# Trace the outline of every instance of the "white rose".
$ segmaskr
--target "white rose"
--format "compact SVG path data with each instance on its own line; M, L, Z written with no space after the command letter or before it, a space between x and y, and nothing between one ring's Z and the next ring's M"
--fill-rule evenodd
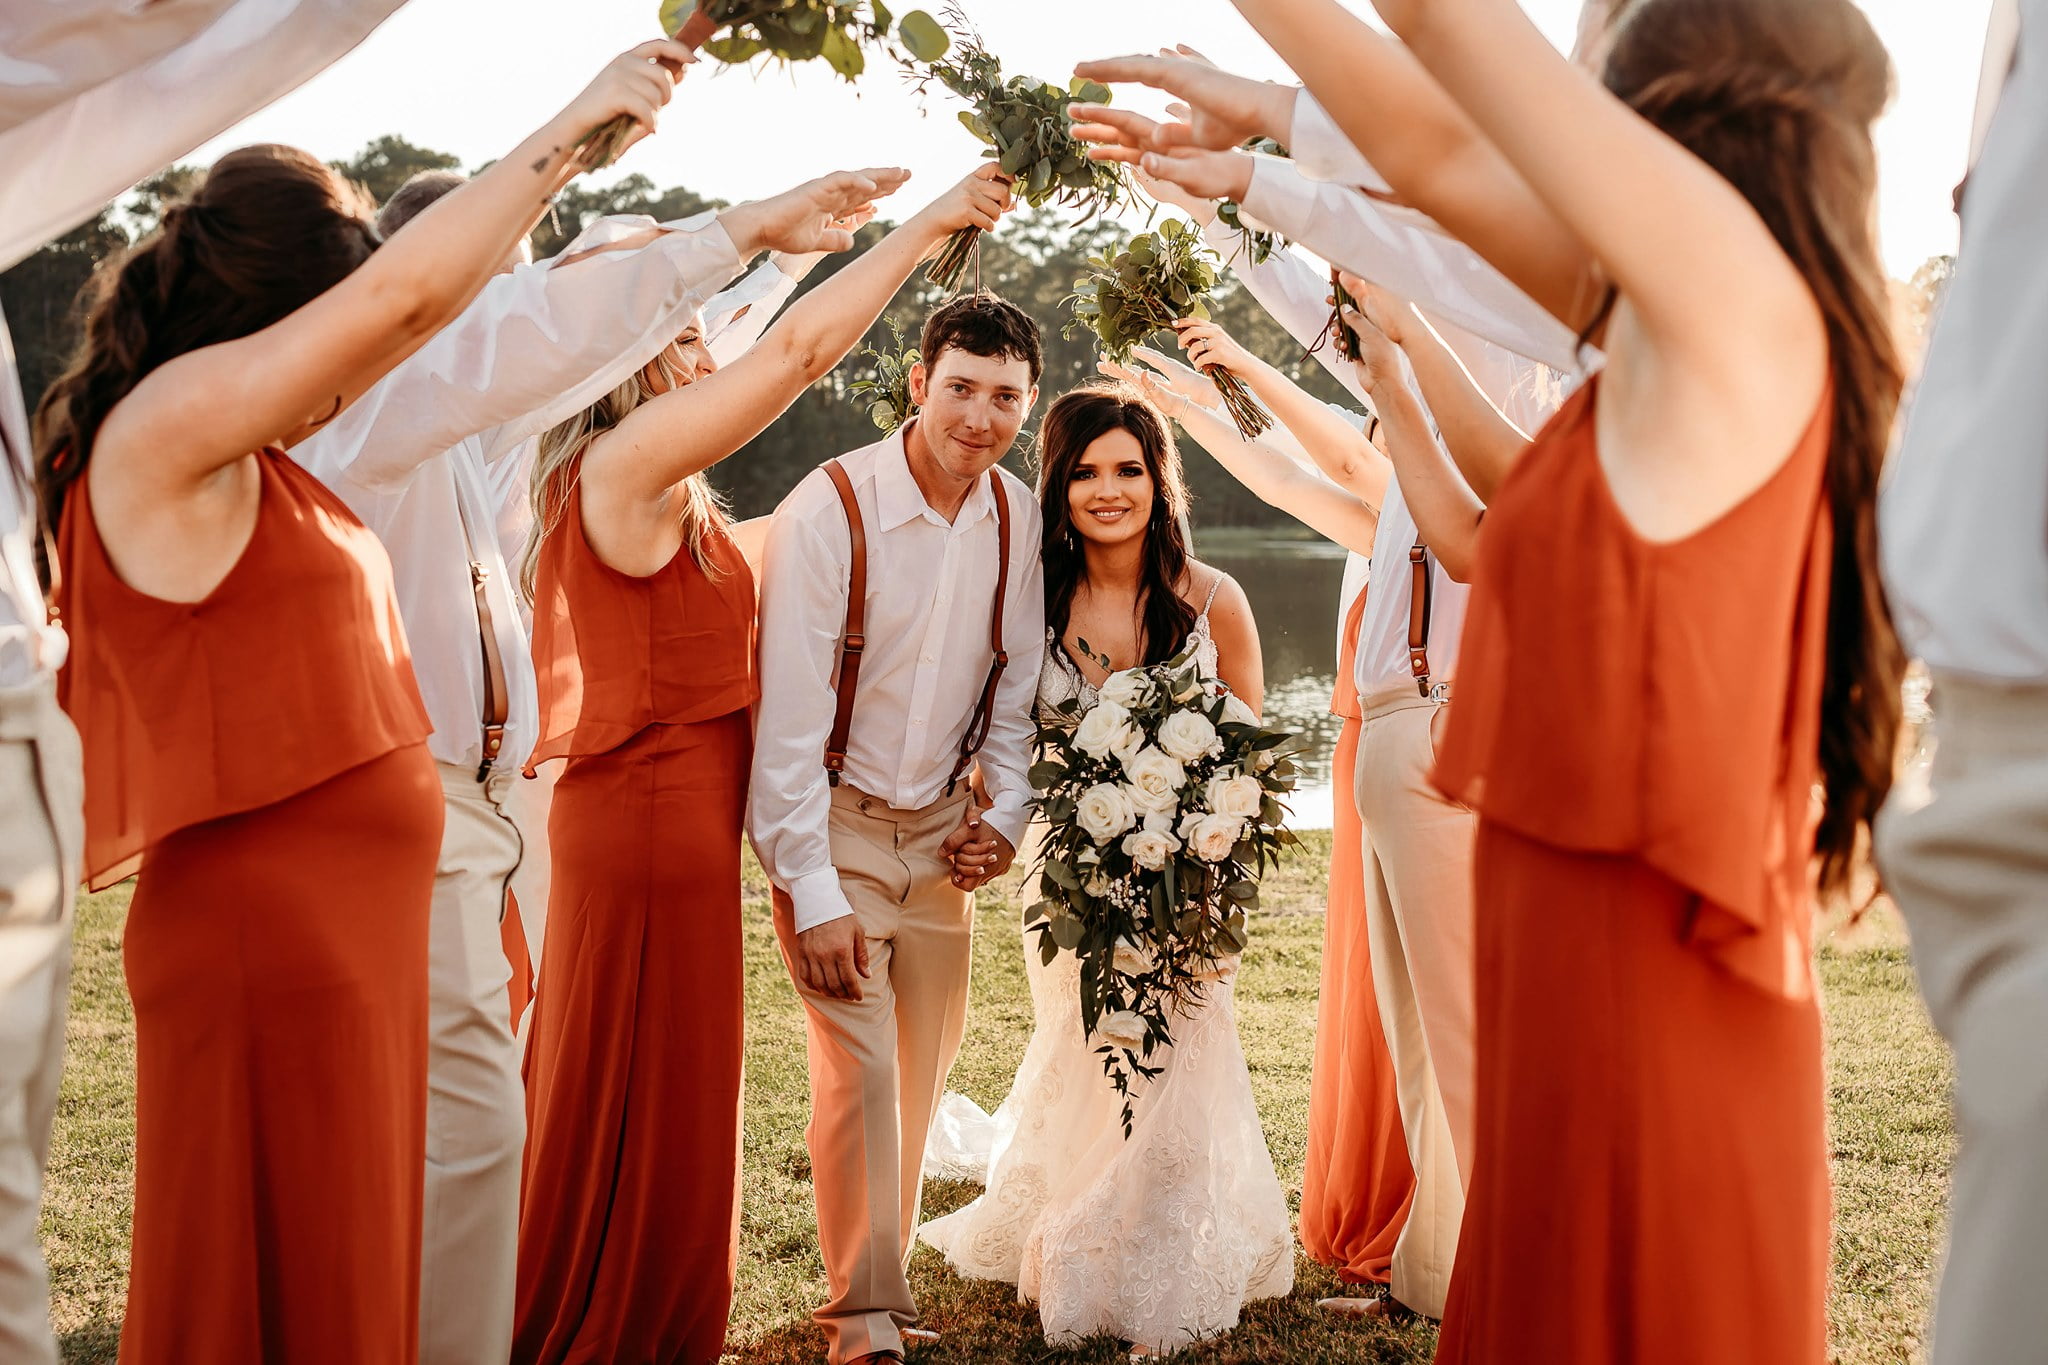
M1122 788L1133 807L1141 816L1157 812L1175 813L1179 807L1178 791L1172 790L1143 788L1131 783L1125 783Z
M1100 702L1081 719L1074 736L1075 746L1093 758L1101 760L1125 744L1132 729L1130 713L1123 707L1111 702Z
M1143 793L1146 809L1171 809L1178 806L1180 790L1186 781L1186 774L1181 762L1158 748L1148 747L1134 756L1125 766L1130 785Z
M1238 817L1212 813L1200 816L1184 834L1189 849L1202 861L1214 863L1226 860L1243 833L1244 821Z
M1076 821L1091 840L1103 845L1132 827L1137 815L1122 787L1115 784L1096 784L1085 791L1079 800Z
M1171 807L1165 809L1148 810L1143 812L1141 818L1141 827L1146 830L1169 835L1174 832L1173 820L1175 809Z
M1226 694L1223 700L1222 720L1226 723L1239 724L1256 727L1260 725L1259 717L1243 700L1234 694Z
M1094 1036L1111 1045L1136 1051L1142 1046L1147 1032L1144 1020L1134 1012L1126 1010L1108 1012L1098 1020Z
M1122 840L1121 848L1139 867L1155 871L1163 869L1168 859L1180 847L1179 842L1167 833L1149 829L1143 829L1127 835Z
M1127 938L1119 939L1114 950L1112 963L1114 970L1128 976L1139 976L1151 971L1155 965L1153 953Z
M1112 884L1109 877L1098 871L1090 874L1084 885L1084 890L1087 895L1098 898L1106 897L1109 893Z
M1151 682L1142 670L1132 669L1112 673L1101 686L1099 694L1102 701L1114 703L1128 710L1142 705L1151 693Z
M1256 778L1241 774L1227 776L1219 774L1208 781L1206 789L1207 804L1212 812L1242 820L1254 819L1260 814L1264 796L1263 788Z
M1216 730L1205 716L1198 711L1186 710L1171 714L1160 726L1158 740L1159 748L1181 763L1188 763L1220 750Z

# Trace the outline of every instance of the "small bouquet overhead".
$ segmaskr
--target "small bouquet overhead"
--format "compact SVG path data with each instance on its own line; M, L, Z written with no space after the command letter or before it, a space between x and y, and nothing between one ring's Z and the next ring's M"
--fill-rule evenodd
M1070 336L1079 328L1093 331L1110 359L1126 365L1136 346L1184 318L1208 319L1207 299L1218 279L1213 257L1196 232L1180 219L1167 219L1156 233L1139 234L1113 257L1094 256L1067 301L1072 318L1066 330ZM1215 383L1238 430L1248 440L1271 428L1273 421L1242 381L1221 366L1207 366L1203 372Z
M889 323L893 344L889 349L863 348L859 355L869 368L849 386L850 395L864 406L871 421L885 434L892 433L904 425L916 410L910 387L910 371L922 360L919 350L906 339L898 322L892 318Z
M1025 923L1039 932L1041 958L1049 964L1062 950L1079 956L1081 1017L1123 1102L1125 1136L1132 1128L1134 1083L1160 1074L1149 1058L1172 1041L1172 1017L1186 1012L1247 944L1246 915L1258 906L1260 878L1294 837L1285 827L1282 799L1294 786L1294 766L1286 751L1293 734L1268 728L1217 679L1201 675L1190 648L1165 663L1110 674L1093 708L1071 700L1040 731L1042 758L1030 771L1035 808L1050 824L1039 875L1040 900L1027 909Z
M865 45L887 44L893 34L912 58L927 62L939 60L951 44L947 32L923 10L907 12L898 22L883 0L661 0L658 18L663 31L689 48L702 51L724 65L740 64L762 55L787 64L822 59L849 83L866 69ZM586 170L600 169L613 163L631 138L631 122L619 119L586 138L582 157Z
M1080 222L1120 202L1132 187L1128 172L1120 164L1090 160L1086 145L1073 139L1069 106L1078 102L1107 103L1113 92L1098 83L1077 79L1064 87L1024 76L1004 78L999 60L987 51L957 8L946 10L948 22L956 30L949 57L916 77L920 89L935 80L971 105L958 116L1012 182L1017 198L1033 208L1055 200L1067 206L1088 208ZM955 233L927 273L927 278L949 291L957 287L978 244L981 229L970 227Z

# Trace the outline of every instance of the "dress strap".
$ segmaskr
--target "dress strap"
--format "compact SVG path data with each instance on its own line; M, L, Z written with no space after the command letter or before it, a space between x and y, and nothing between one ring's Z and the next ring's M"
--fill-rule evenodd
M1216 577L1213 581L1199 615L1201 620L1206 621L1215 596L1221 585L1229 576L1225 573L1219 570Z

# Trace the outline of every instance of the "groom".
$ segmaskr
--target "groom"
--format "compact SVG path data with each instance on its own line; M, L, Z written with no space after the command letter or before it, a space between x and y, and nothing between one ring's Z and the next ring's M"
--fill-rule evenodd
M927 319L910 387L919 415L887 440L830 461L799 484L777 510L765 545L760 610L760 678L748 829L774 887L774 926L807 1012L812 1112L807 1138L830 1301L815 1315L828 1334L831 1365L901 1360L904 1329L917 1317L905 1272L918 1218L922 1156L931 1117L964 1032L974 888L1008 869L1026 822L1033 704L1044 643L1039 507L1027 486L998 467L1033 405L1043 360L1039 327L1013 304L982 293L948 302ZM981 815L969 790L977 761L993 807Z

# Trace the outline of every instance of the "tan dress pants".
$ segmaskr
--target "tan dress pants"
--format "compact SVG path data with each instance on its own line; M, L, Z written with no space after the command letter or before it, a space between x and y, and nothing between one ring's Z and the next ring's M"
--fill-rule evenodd
M1473 1134L1474 1038L1473 856L1477 816L1439 793L1429 778L1436 759L1432 725L1444 707L1405 684L1362 700L1363 716L1354 786L1363 826L1367 930L1379 1008L1394 1071L1402 1124L1416 1178L1415 1200L1393 1253L1390 1290L1401 1303L1428 1317L1442 1317L1455 1257Z
M971 960L972 897L954 886L940 845L960 824L967 798L946 799L918 811L903 811L844 785L832 791L830 834L833 862L867 943L870 968L858 1003L824 996L797 985L807 1013L812 1112L807 1132L821 1247L832 1297L814 1316L827 1332L831 1365L877 1351L902 1349L901 1329L917 1320L906 1271L919 1216L922 1161L930 1124L964 1033ZM787 963L795 932L788 902L778 893L774 921Z
M511 969L500 936L508 886L522 854L521 834L504 808L516 773L504 768L480 784L474 768L439 763L446 815L430 921L428 1106L420 1308L422 1365L504 1365L511 1352L525 1110L519 1056L508 1018L507 989Z
M45 678L24 689L0 691L0 1360L13 1365L55 1365L58 1356L49 1321L47 1274L37 1239L39 1208L63 1061L74 893L81 876L83 829L81 755L75 730L56 702L53 682Z
M1877 855L1888 886L1908 922L1918 979L1933 1022L1954 1051L1959 1148L1952 1176L1950 1240L1933 1331L1932 1365L2011 1365L2048 1356L2048 1297L2041 1276L2048 1263L2048 686L2002 687L1936 674L1933 696L1935 749L1925 792L1897 791L1878 822Z

